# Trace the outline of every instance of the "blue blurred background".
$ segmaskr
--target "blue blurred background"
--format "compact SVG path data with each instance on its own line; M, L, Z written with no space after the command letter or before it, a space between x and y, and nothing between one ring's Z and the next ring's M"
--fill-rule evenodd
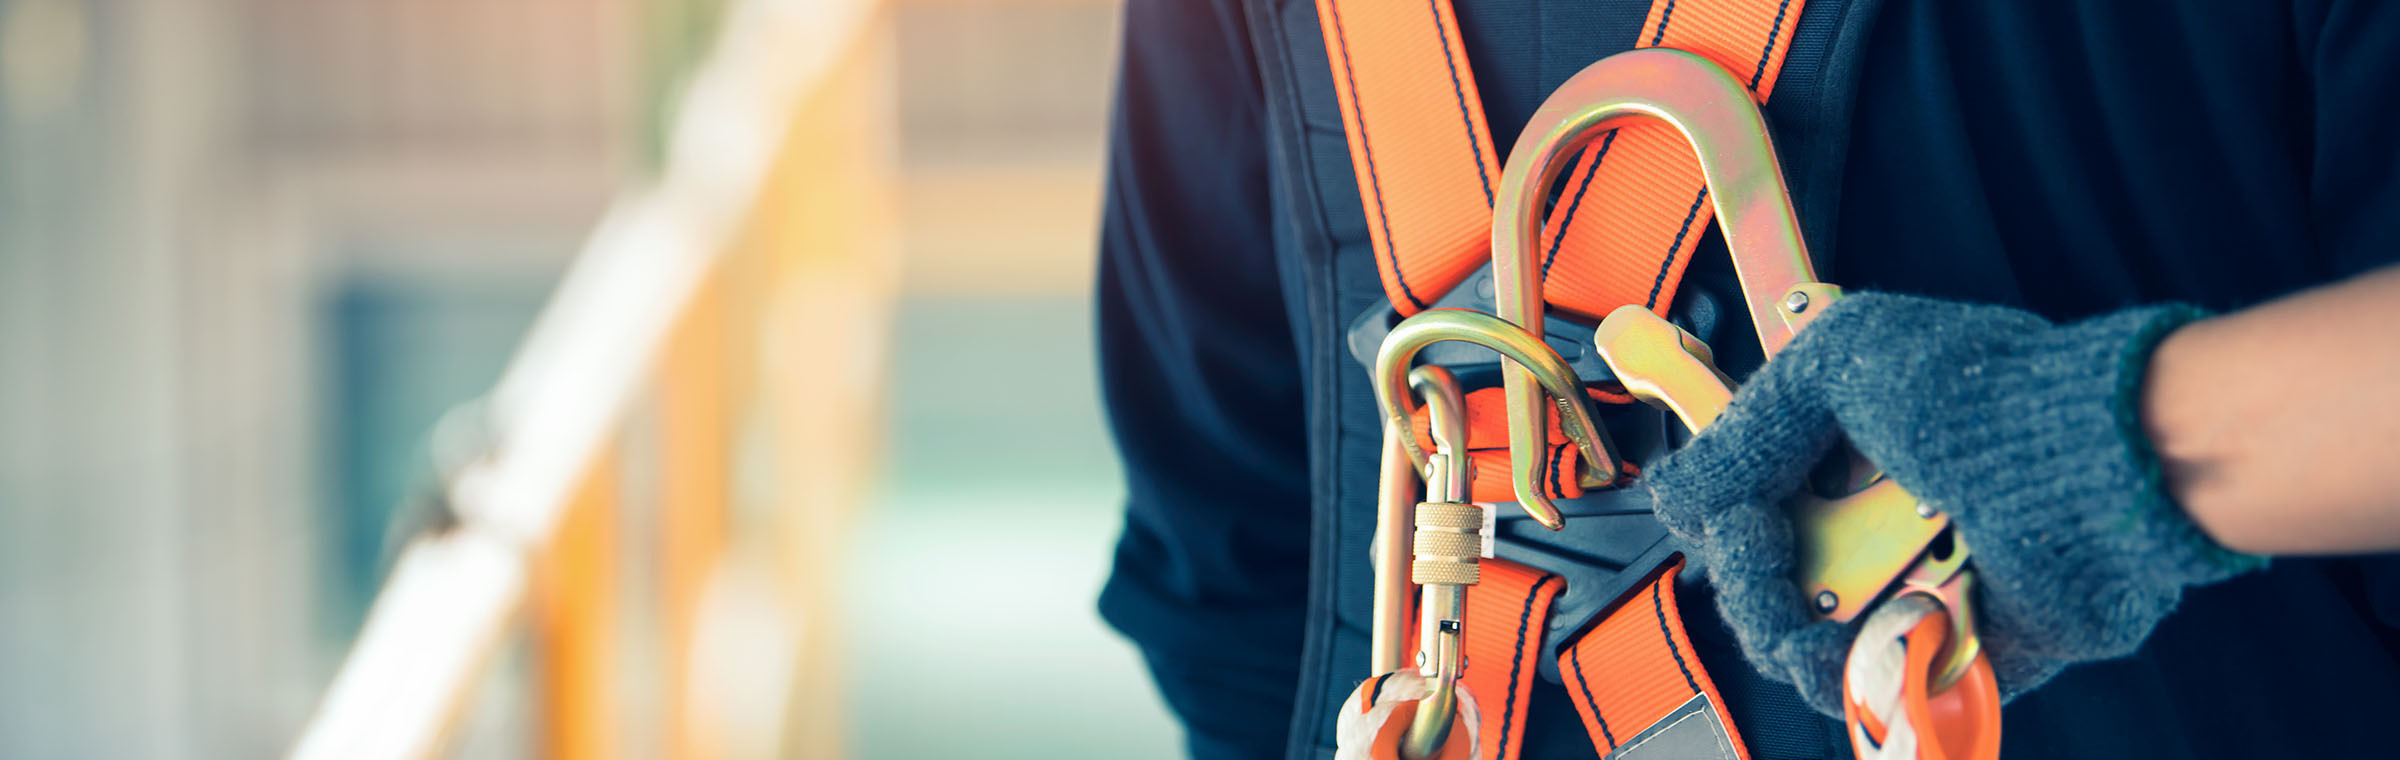
M662 171L680 97L738 0L0 0L0 758L253 758L288 752L343 660L388 569L406 506L427 487L429 437L443 414L489 390L612 201ZM890 326L881 355L827 357L823 373L870 373L885 391L874 434L856 437L874 466L845 523L837 574L809 579L836 598L835 668L802 674L797 689L835 695L837 736L776 755L1147 757L1172 755L1179 739L1131 650L1091 610L1119 521L1120 485L1094 388L1089 296L1116 10L1111 0L768 0L768 4L864 5L878 64L875 90L896 129L897 254L898 284L897 295L861 321ZM450 754L469 757L566 756L541 738L539 680L522 641L483 679ZM621 728L598 754L614 757L699 757L651 729ZM632 727L656 721L656 698L614 702Z

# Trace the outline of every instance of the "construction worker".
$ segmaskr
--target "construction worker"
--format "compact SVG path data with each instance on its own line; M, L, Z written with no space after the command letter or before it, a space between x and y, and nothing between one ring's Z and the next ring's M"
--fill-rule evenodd
M1981 569L1985 644L2005 695L2008 757L2314 757L2386 755L2400 702L2400 556L2400 511L2392 465L2400 464L2400 337L2400 240L2400 105L2387 96L2400 63L2400 5L2370 1L2119 3L1808 0L1796 15L1792 56L1814 56L1764 104L1811 243L1829 279L1855 291L1749 376L1723 419L1635 480L1708 577L1681 613L1755 760L1848 755L1834 700L1849 627L1810 621L1788 582L1790 527L1775 505L1843 437L1911 492L1951 515ZM1098 296L1105 399L1128 476L1128 519L1100 610L1139 646L1197 757L1319 757L1332 746L1333 711L1362 673L1363 632L1342 611L1360 609L1380 419L1343 342L1346 319L1384 302L1317 9L1297 0L1130 0L1112 131ZM1457 33L1499 156L1549 90L1585 65L1633 46L1651 2L1497 0L1454 3ZM1528 758L1595 756L1560 683L1535 684L1522 740ZM1692 267L1726 255L1712 232Z

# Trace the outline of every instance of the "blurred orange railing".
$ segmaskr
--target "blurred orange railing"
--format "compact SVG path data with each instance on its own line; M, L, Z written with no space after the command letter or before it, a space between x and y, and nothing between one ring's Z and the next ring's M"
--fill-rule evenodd
M729 7L719 42L691 79L657 181L626 194L600 225L491 393L470 415L477 442L441 486L451 519L403 548L353 647L291 755L303 759L420 758L443 753L501 654L523 640L532 663L535 750L558 758L831 756L838 752L833 599L837 540L870 464L893 283L894 156L888 30L874 0L748 0Z

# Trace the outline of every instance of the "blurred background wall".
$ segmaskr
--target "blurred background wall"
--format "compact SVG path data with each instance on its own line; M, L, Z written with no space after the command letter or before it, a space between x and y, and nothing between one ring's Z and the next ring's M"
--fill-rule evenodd
M396 511L428 485L427 440L444 411L485 391L612 198L654 170L681 77L714 40L726 0L0 0L0 757L262 757L285 751L340 661L385 570ZM897 126L902 292L890 315L887 374L880 475L848 528L839 576L841 668L821 685L840 692L845 756L1170 755L1177 738L1131 650L1090 611L1117 524L1118 483L1093 389L1089 288L1116 11L1109 0L902 0L879 5L894 59L885 86ZM538 757L523 662L511 657L483 689L462 755ZM656 745L629 740L620 756L656 756Z
M993 757L1048 748L1043 755L1103 758L1166 757L1179 751L1179 740L1132 648L1098 623L1093 607L1120 522L1121 483L1099 408L1091 322L1103 141L1114 68L1117 15L1114 0L915 0L894 5L901 131L904 284L893 341L891 435L880 496L863 521L849 567L851 740L863 757ZM958 730L928 731L913 716L937 716Z

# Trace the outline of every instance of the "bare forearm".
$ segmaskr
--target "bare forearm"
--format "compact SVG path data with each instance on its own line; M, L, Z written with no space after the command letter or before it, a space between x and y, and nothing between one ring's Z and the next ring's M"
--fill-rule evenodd
M2170 335L2155 351L2143 388L2142 421L2163 462L2169 491L2200 527L2227 548L2259 554L2333 554L2400 550L2400 266L2189 325Z

